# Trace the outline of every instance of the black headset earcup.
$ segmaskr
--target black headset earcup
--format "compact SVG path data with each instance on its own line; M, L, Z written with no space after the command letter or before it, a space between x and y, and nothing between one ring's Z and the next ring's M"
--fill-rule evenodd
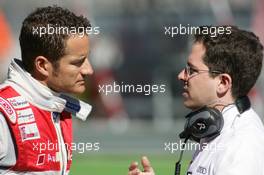
M196 111L189 113L186 117L187 121L186 122L184 131L180 134L180 137L183 138L189 137L193 140L198 142L203 138L208 138L210 141L210 138L214 138L219 135L221 130L223 126L224 121L222 115L220 111L214 108L212 108L204 107Z

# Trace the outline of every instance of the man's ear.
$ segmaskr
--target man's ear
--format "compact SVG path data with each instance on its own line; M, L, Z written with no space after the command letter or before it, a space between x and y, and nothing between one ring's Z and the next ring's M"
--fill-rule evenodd
M52 65L51 63L46 57L42 56L37 56L34 62L35 69L35 73L45 77L48 77L50 73L50 70Z
M224 95L230 90L231 93L232 83L232 79L230 75L225 73L224 74L220 74L219 77L219 82L217 86L217 91L218 95L222 96Z

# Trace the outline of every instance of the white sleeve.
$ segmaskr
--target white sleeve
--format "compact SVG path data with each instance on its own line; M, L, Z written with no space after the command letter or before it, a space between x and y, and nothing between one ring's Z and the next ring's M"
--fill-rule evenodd
M220 159L216 163L215 175L252 175L264 175L264 152L263 139L259 138L244 138L244 139L230 146L227 150L223 152Z
M0 113L0 160L4 158L7 154L8 150L8 136L9 130L8 125L2 113Z

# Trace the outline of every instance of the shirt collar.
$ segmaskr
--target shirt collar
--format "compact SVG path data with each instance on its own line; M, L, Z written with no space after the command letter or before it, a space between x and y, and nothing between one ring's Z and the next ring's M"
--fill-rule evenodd
M223 110L222 113L222 114L224 121L224 125L222 131L222 132L226 130L227 129L233 128L235 120L238 118L236 117L240 117L240 114L235 104L234 104L226 106Z

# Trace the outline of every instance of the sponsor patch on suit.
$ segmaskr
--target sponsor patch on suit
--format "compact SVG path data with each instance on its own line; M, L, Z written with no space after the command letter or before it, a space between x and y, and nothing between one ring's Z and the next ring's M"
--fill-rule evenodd
M31 123L35 121L35 118L33 112L31 108L25 108L27 109L19 110L17 112L18 120L18 124Z
M17 97L8 98L7 100L11 103L14 108L17 109L22 108L29 107L29 104L24 97L20 96L17 96Z
M28 124L20 125L19 128L22 140L22 141L31 140L37 139L40 138L39 129L38 131L37 124L35 123L30 123L32 124Z

